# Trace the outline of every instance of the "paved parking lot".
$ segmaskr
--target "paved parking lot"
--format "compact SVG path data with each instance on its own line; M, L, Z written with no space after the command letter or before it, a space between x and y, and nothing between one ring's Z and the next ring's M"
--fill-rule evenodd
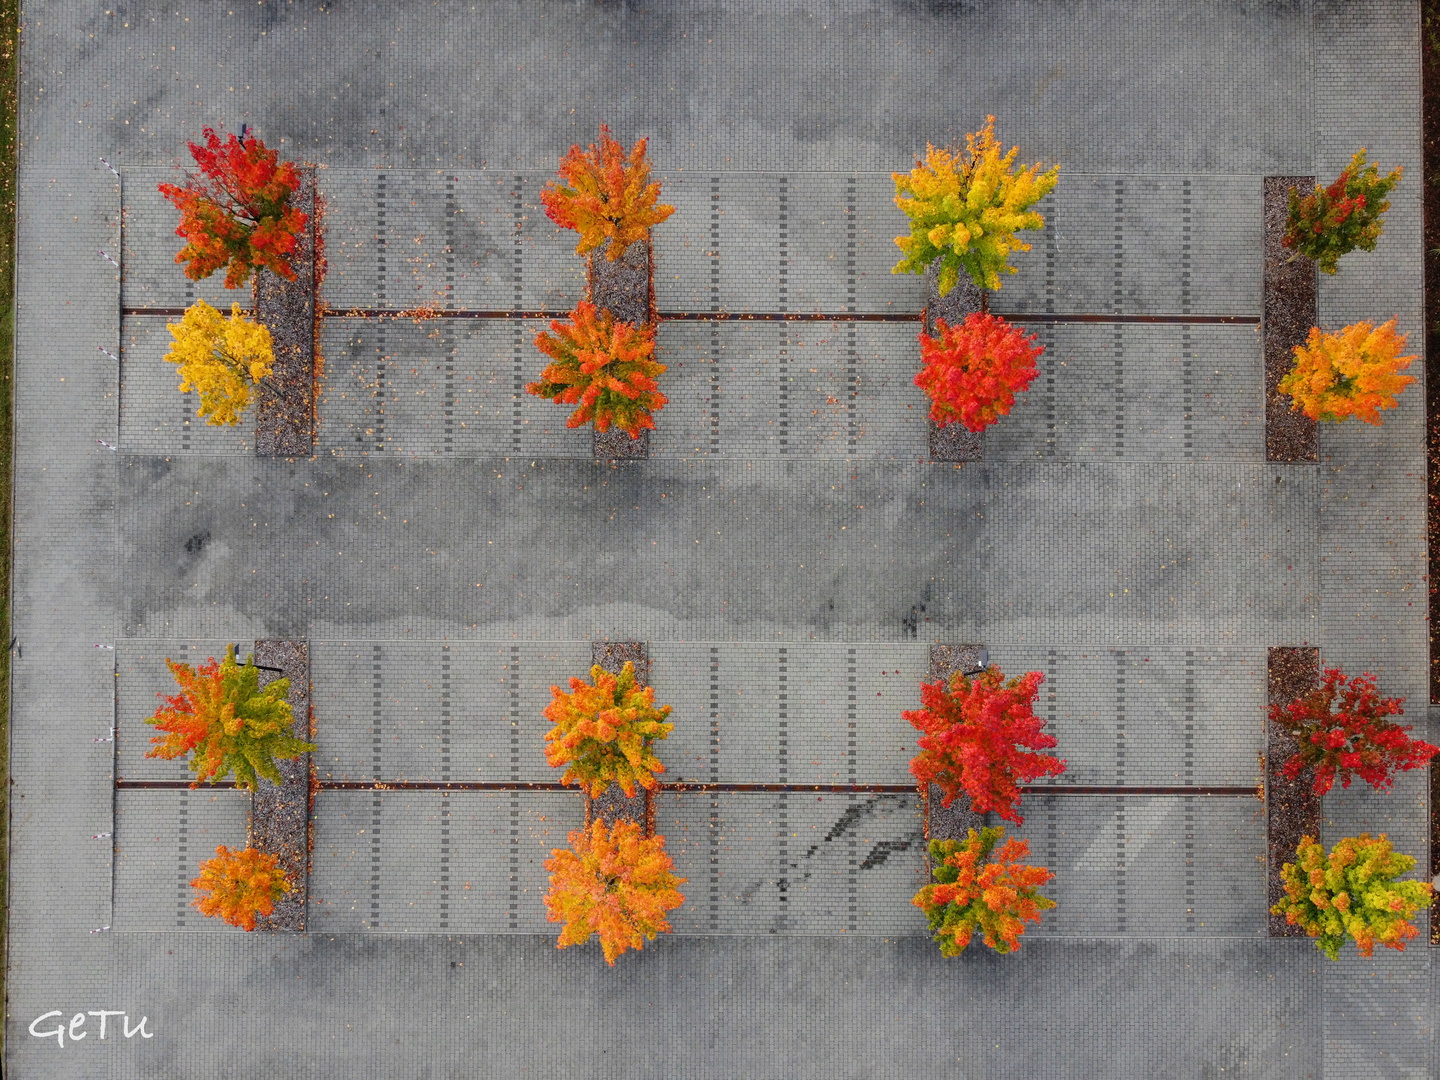
M731 4L278 4L249 10L183 3L89 13L59 2L26 6L20 179L12 845L7 1066L14 1077L277 1075L886 1076L919 1069L966 1077L1418 1077L1437 1073L1433 950L1328 963L1308 943L1265 939L1263 803L1199 790L1261 781L1266 648L1318 643L1325 662L1375 672L1423 727L1426 671L1423 395L1413 386L1382 428L1323 429L1319 465L1265 463L1259 332L1261 179L1268 174L1333 176L1357 148L1405 170L1377 253L1350 255L1318 291L1321 325L1396 316L1416 349L1421 315L1418 11L1414 3L1112 3L1065 9L1021 3ZM235 791L116 787L189 775L143 756L166 657L200 659L265 636L309 640L321 782L553 781L540 752L548 687L588 667L591 640L647 640L658 701L675 705L666 782L789 785L787 791L664 791L655 812L688 897L668 935L608 969L593 950L556 951L542 904L545 857L582 818L578 795L546 790L319 790L307 935L244 935L188 908L194 865L219 843L244 843L248 804ZM174 267L173 213L154 192L202 126L242 124L319 169L327 258L317 453L306 461L256 459L252 427L205 428L164 363L167 309L237 298ZM922 876L919 805L905 786L919 686L934 642L982 642L1006 672L1044 671L1038 707L1069 765L1060 787L1197 787L1197 793L1034 795L1019 833L1055 875L1056 908L1013 955L940 959L909 900ZM1045 344L1040 376L964 467L928 461L924 396L913 386L923 282L896 275L891 170L981 124L990 112L1005 143L1062 168L1043 229L994 300ZM592 460L589 434L520 388L539 371L532 336L581 295L584 265L538 204L556 160L605 120L623 141L643 135L675 215L654 233L665 393L649 462L614 467ZM1405 853L1426 856L1426 782L1410 773L1385 796L1354 788L1325 797L1325 839L1384 829ZM148 1016L148 1034L64 1041L31 1036L35 1017L103 1009ZM955 41L981 41L998 62L977 67ZM425 306L442 318L380 318Z

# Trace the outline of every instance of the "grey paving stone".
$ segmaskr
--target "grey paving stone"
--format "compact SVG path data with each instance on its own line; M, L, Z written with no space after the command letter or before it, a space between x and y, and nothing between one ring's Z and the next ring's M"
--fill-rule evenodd
M124 790L116 793L115 921L112 930L117 933L176 931L244 934L219 918L206 918L191 904L198 894L189 883L200 874L200 863L214 856L220 844L235 852L246 847L250 804L249 794L232 790L207 790L203 789L172 791Z
M1001 295L1043 311L1075 294L1163 308L1186 303L1185 185L1191 183L1189 305L1258 303L1258 176L1336 172L1359 146L1407 169L1378 252L1351 256L1319 287L1322 325L1394 315L1419 342L1418 20L1414 4L1103 4L1074 17L1009 5L898 5L881 20L784 4L621 9L442 6L434 16L375 6L292 13L268 4L221 17L187 6L107 15L56 3L27 6L22 71L17 402L12 852L6 1071L15 1075L211 1076L233 1067L312 1076L501 1071L596 1073L595 1042L534 1038L558 1009L595 1031L618 1009L641 1025L601 1043L610 1075L883 1075L948 1067L986 1076L1421 1075L1434 1062L1430 950L1324 967L1308 943L1254 941L1261 849L1250 800L1130 801L1055 820L1056 915L1089 912L1082 940L1035 931L1017 956L942 961L923 938L781 935L849 915L849 854L816 849L814 880L843 881L839 906L816 890L778 923L779 892L752 894L777 933L712 940L674 934L610 971L589 951L555 952L552 925L511 936L532 904L551 824L509 804L471 850L459 797L385 817L368 791L334 812L336 922L497 924L463 900L462 860L494 867L503 934L320 932L286 944L228 933L88 933L111 922L111 853L98 834L115 811L113 744L98 743L116 712L113 643L133 633L192 644L273 636L382 643L419 635L537 643L614 636L703 644L969 640L1059 653L1173 649L1227 657L1307 641L1418 703L1425 690L1420 386L1378 427L1322 430L1320 466L1273 481L1229 423L1249 393L1186 405L1184 375L1129 365L1153 346L1123 330L1124 428L1126 457L1083 479L1073 465L996 459L955 471L844 460L739 463L730 475L683 459L541 483L506 471L513 443L445 471L359 460L258 469L252 458L190 455L156 380L154 416L130 408L97 344L119 355L121 282L95 250L119 250L120 193L99 155L125 171L125 209L139 208L203 124L244 116L287 154L353 173L355 197L387 166L386 302L435 294L522 306L569 300L579 260L537 211L539 189L564 150L606 118L627 141L643 133L676 201L722 177L720 244L670 221L672 276L703 290L708 269L763 300L773 264L777 305L851 294L828 264L856 235L855 304L897 302L909 280L886 277L888 172L998 112L1001 139L1064 167L1050 222ZM774 837L723 854L752 878L799 861L811 806L758 800L733 835ZM1408 775L1389 796L1357 789L1327 797L1327 835L1384 826L1414 852L1425 798ZM173 212L153 205L154 228L126 220L124 296L187 296L174 259ZM105 1004L149 1014L154 1040L42 1041L24 1030L36 1015ZM1048 392L1056 429L1073 399L1079 447L1115 445L1078 422L1114 371L1113 339L1085 345L1086 380ZM337 242L336 296L377 296L376 217ZM528 569L489 559L489 545L550 553L542 513L581 491L561 529L585 528L586 544ZM700 830L693 913L710 929L711 795L687 794ZM985 40L1008 64L987 76L957 52L916 70L915 57L951 39ZM370 877L378 841L395 866L412 857L428 878ZM1199 462L1174 454L1177 384ZM686 512L651 520L634 509L657 487ZM1032 806L1024 830L1048 849L1049 808ZM1244 349L1217 343L1223 381L1243 371ZM1205 571L1173 591L1164 575L1187 556ZM313 555L273 542L282 532L313 531ZM967 1023L935 1028L936 991ZM185 563L185 542L209 529L208 556ZM1123 182L1119 266L1114 257L1116 181ZM1126 938L1117 938L1123 840ZM862 529L861 505L895 521ZM123 466L96 438L136 454ZM855 214L834 216L855 182ZM401 169L437 178L404 188ZM773 176L776 229L765 236ZM1243 692L1214 713L1240 715Z
M166 326L179 319L154 316L125 316L121 325L120 445L128 452L159 455L253 453L256 408L253 402L238 425L212 425L198 415L199 397L194 391L180 394L178 368L165 359L175 339Z

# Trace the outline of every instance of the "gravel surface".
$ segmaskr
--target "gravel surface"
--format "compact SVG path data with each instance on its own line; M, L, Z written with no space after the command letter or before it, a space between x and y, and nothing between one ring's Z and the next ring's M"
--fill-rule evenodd
M587 828L597 814L611 828L619 818L628 818L644 825L646 835L653 835L653 812L648 791L637 786L635 798L628 798L618 784L612 784L602 795L592 798L587 796L586 821ZM592 642L592 661L607 671L619 675L626 662L634 662L636 682L640 687L649 686L649 664L646 643L638 641Z
M1283 863L1294 861L1300 839L1305 836L1320 837L1320 798L1313 793L1313 770L1306 768L1296 780L1288 780L1280 775L1280 768L1297 750L1296 740L1267 718L1268 733L1266 797L1268 816L1269 867L1268 872L1268 902L1273 907L1285 894L1280 873ZM1318 649L1311 647L1282 647L1268 649L1268 700L1271 705L1285 705L1306 693L1317 684L1319 673ZM1306 937L1302 928L1287 924L1284 917L1272 914L1268 917L1270 937Z
M1264 178L1264 272L1263 327L1266 389L1266 454L1269 461L1318 461L1317 423L1292 407L1292 399L1278 391L1278 384L1294 367L1293 346L1304 343L1317 318L1316 266L1312 260L1281 246L1288 215L1288 191L1293 185L1303 194L1314 189L1314 176L1272 176Z
M987 823L986 815L971 811L969 795L963 791L959 792L948 808L942 805L942 791L939 785L931 783L925 795L923 810L925 817L925 839L945 839L964 840L971 829L978 830ZM982 654L986 653L982 646L975 644L933 644L930 650L929 678L932 683L941 680L947 680L957 671L970 675L981 669Z
M922 315L922 324L927 335L936 336L936 320L944 320L947 326L958 325L968 315L980 310L981 295L978 287L965 276L944 298L940 297L938 287L938 264L932 264L923 277L929 294ZM983 455L982 433L972 432L959 422L938 426L933 419L928 419L930 460L939 461L980 461Z
M652 277L652 253L648 239L631 243L619 260L612 262L606 256L610 246L589 256L589 285L592 302L600 309L610 311L617 321L638 324L655 322ZM604 433L593 431L593 452L596 460L643 460L649 457L649 429L643 430L638 439L613 426Z
M299 757L275 762L285 781L279 787L262 777L252 799L250 842L258 850L277 854L293 888L276 905L273 915L257 919L257 929L273 931L304 931L308 884L310 803L309 752ZM257 665L279 668L284 672L260 671L261 686L280 678L290 678L289 700L294 716L293 735L309 740L311 736L310 681L308 645L305 641L261 640L255 643L254 661Z
M261 270L255 278L255 302L259 320L270 330L275 357L273 374L257 386L258 410L255 441L257 455L294 458L312 456L314 431L315 333L315 260L316 192L315 169L301 169L301 187L292 198L292 203L309 216L297 250L290 259L297 279L289 282L268 270Z

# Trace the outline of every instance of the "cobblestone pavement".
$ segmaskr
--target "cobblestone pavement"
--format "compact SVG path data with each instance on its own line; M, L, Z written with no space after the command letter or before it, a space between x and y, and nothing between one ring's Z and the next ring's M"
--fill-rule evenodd
M1259 333L1262 176L1335 173L1362 144L1383 167L1405 166L1379 247L1318 284L1321 325L1396 316L1417 350L1421 315L1418 12L1414 3L1191 4L759 3L266 4L249 7L27 5L23 49L18 313L12 851L6 1064L14 1077L276 1075L888 1076L921 1069L968 1077L1418 1077L1438 1074L1432 950L1327 963L1308 942L1265 938L1265 834L1260 782L1266 647L1305 643L1418 705L1426 691L1423 394L1413 386L1381 428L1324 428L1318 466L1265 463ZM154 191L204 124L242 124L319 169L327 258L318 443L310 460L256 459L252 427L207 428L163 362L170 309L251 300L179 273L173 212ZM920 806L906 787L914 733L898 714L917 705L932 642L982 642L1005 672L1044 671L1038 707L1069 765L1055 793L1027 797L1018 834L1055 874L1054 909L1015 955L940 959L909 899L923 874ZM994 114L1001 139L1063 169L1040 232L994 300L1045 345L1040 376L964 467L928 462L924 399L913 385L923 282L889 274L901 225L888 173ZM166 658L200 660L260 637L309 640L318 749L308 934L244 935L188 907L197 860L245 839L249 803L235 791L115 786L186 779L182 766L143 758ZM687 884L673 931L608 970L592 949L557 952L543 911L544 859L584 817L580 796L552 789L541 749L549 687L588 667L592 639L646 640L658 699L676 707L655 823ZM644 134L673 215L653 236L666 407L644 463L600 464L560 408L522 393L538 369L533 335L581 295L584 265L538 203L558 156L603 120L625 141ZM1424 861L1427 784L1412 773L1383 796L1357 786L1325 797L1324 838L1378 830ZM104 1040L94 1016L59 1040L30 1034L37 1016L117 1009ZM979 42L1002 63L979 70L956 41Z

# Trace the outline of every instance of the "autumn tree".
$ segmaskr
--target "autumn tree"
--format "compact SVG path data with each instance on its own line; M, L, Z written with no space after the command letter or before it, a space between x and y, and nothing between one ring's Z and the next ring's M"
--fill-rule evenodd
M212 657L197 668L166 660L182 692L166 699L164 706L145 722L167 734L153 737L147 757L170 760L193 753L188 766L197 776L191 787L202 781L221 782L233 772L238 786L253 791L258 788L258 777L263 776L278 785L284 781L273 761L294 758L317 747L291 735L292 711L288 700L289 678L278 678L262 688L258 685L259 671L252 662L238 666L233 643L219 663Z
M652 790L658 782L653 777L665 769L651 749L653 741L666 739L675 725L665 722L673 707L654 708L654 688L637 686L632 662L627 661L618 676L595 664L590 671L591 682L572 676L568 693L557 686L551 686L552 700L542 714L555 725L545 734L547 762L554 767L567 767L561 783L576 783L593 796L602 795L612 782L620 785L627 797L635 797L637 785Z
M174 339L165 359L178 366L180 392L198 391L200 399L198 414L211 425L237 425L251 400L251 388L273 372L274 357L271 336L267 327L244 317L238 304L234 304L228 318L202 300L198 300L185 312L181 322L167 325Z
M271 916L275 905L291 888L277 855L259 852L253 848L231 851L219 845L215 857L200 863L200 875L189 883L202 894L191 902L206 917L221 917L227 923L251 931L255 930L257 916Z
M588 301L580 301L567 324L553 319L549 325L555 336L540 331L534 343L551 359L538 381L526 385L527 393L577 407L566 422L573 429L593 420L597 431L606 432L612 424L638 439L642 430L656 427L651 414L669 403L655 379L668 368L654 359L655 339L653 326L616 322L609 311L599 311Z
M1376 328L1370 322L1357 322L1334 334L1312 328L1305 344L1294 346L1295 366L1280 382L1277 389L1293 397L1293 408L1318 421L1339 422L1351 414L1372 425L1381 425L1377 410L1396 408L1395 396L1416 378L1396 374L1416 359L1416 355L1399 356L1408 335L1395 333L1396 318Z
M972 313L958 326L948 327L943 319L936 322L937 336L920 333L922 368L913 381L924 390L932 402L930 416L939 427L957 421L977 434L1012 409L1016 393L1025 391L1038 373L1034 361L1044 350L1034 346L1035 336L1028 337L1004 319L985 313Z
M1415 867L1416 858L1395 853L1385 833L1374 839L1368 833L1355 838L1345 838L1336 843L1328 856L1316 838L1303 837L1297 849L1297 862L1283 864L1281 875L1286 894L1271 910L1272 914L1284 915L1288 924L1301 926L1330 960L1337 960L1340 947L1348 936L1354 940L1362 957L1371 957L1376 943L1401 952L1418 931L1408 920L1430 901L1434 886L1425 881L1394 880Z
M224 140L209 126L203 132L205 146L187 143L200 171L186 178L185 185L159 184L159 190L183 215L175 233L188 241L174 261L185 264L187 278L201 280L228 263L224 287L237 289L249 279L252 272L265 267L288 281L297 279L288 257L296 250L308 215L286 205L301 183L293 163L278 161L278 151L270 150L254 135L242 140L231 134Z
M1393 773L1423 767L1440 748L1406 736L1410 728L1390 721L1386 717L1403 715L1404 698L1380 698L1375 678L1366 673L1348 680L1339 669L1327 668L1321 683L1306 695L1286 705L1271 705L1270 718L1297 740L1299 750L1282 765L1282 774L1293 781L1308 767L1314 768L1313 792L1322 796L1330 790L1338 773L1344 788L1348 788L1355 774L1382 792L1393 787Z
M1322 273L1336 274L1338 258L1357 247L1372 252L1383 229L1383 214L1390 206L1386 197L1402 176L1403 169L1399 166L1382 179L1375 164L1366 164L1365 151L1363 147L1329 187L1317 186L1312 194L1302 199L1294 186L1289 189L1287 227L1281 244L1315 260Z
M929 846L933 879L911 901L926 914L931 932L944 958L960 955L979 929L986 945L1003 955L1018 949L1025 922L1040 923L1040 912L1055 907L1055 902L1036 891L1055 876L1045 867L1034 867L1018 861L1029 856L1028 842L1009 838L996 852L995 847L1004 834L1003 827L986 827L978 832L971 828L965 840L932 840Z
M586 151L574 144L559 165L560 180L551 182L540 195L548 217L558 225L581 233L575 253L583 255L611 241L607 257L613 261L619 259L628 245L647 236L651 227L670 217L675 207L657 203L662 185L649 181L650 167L646 157L646 138L637 140L627 158L623 146L611 137L608 126L600 125L600 145L592 143Z
M920 753L913 759L909 768L923 789L932 782L941 786L943 806L948 807L962 789L970 795L971 809L978 813L993 811L1018 824L1019 785L1045 775L1063 774L1066 762L1038 751L1056 746L1056 739L1042 731L1044 721L1034 715L1031 707L1044 674L1035 671L1006 681L1000 669L993 665L973 679L957 671L948 683L921 684L922 708L901 715L923 734L919 739Z
M671 930L664 912L679 907L685 899L676 887L688 880L672 876L673 862L664 850L664 836L644 837L637 822L620 819L611 830L598 817L588 829L569 832L571 850L553 849L551 858L544 863L551 887L544 899L549 921L565 923L557 943L558 948L585 944L592 935L598 935L607 963L613 967L617 956L629 948L642 949L644 942Z
M895 238L905 256L892 272L923 274L932 263L940 259L939 294L945 297L958 281L962 267L981 289L1000 289L1000 273L1015 273L1007 260L1011 251L1029 251L1031 246L1017 237L1017 231L1042 228L1043 216L1027 209L1051 191L1058 181L1059 165L1042 174L1038 164L1015 169L1018 147L1001 157L1001 144L994 138L994 116L988 116L984 129L968 134L965 154L928 145L926 155L908 174L893 173L897 206L910 220L910 235Z

